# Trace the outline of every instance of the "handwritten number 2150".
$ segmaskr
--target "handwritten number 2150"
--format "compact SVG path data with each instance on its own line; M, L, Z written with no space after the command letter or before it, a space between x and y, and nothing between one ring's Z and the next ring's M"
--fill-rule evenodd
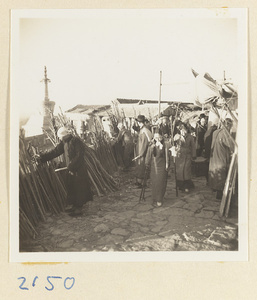
M65 289L69 290L73 287L75 282L75 278L73 277L66 277L64 280L64 285ZM62 277L58 276L47 276L47 280L48 282L51 286L49 287L45 286L45 289L49 291L52 291L54 288L54 284L52 283L52 279L62 279ZM18 280L22 280L22 281L19 287L22 290L29 290L28 288L24 286L25 282L26 282L26 278L24 277L19 277ZM36 283L36 281L38 278L38 276L35 276L32 285L32 287L35 287Z

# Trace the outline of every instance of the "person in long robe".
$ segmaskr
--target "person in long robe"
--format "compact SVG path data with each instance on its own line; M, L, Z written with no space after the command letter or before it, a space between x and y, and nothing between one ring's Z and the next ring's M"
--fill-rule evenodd
M152 195L153 206L157 207L161 207L163 204L163 200L166 190L168 173L169 163L169 145L164 141L162 137L159 133L154 133L153 143L149 146L145 160L146 168L150 170L151 185Z
M136 166L135 171L136 181L136 185L139 187L143 186L142 185L145 174L145 158L147 151L149 143L150 142L152 138L152 134L150 130L146 128L144 123L145 119L144 115L139 115L137 119L136 119L140 128L137 141L135 148L135 156Z
M185 125L186 124L181 124L179 130L181 131L173 137L176 144L176 148L177 154L175 164L176 162L176 171L177 185L180 190L187 192L195 186L192 181L191 166L191 161L196 158L196 150L194 138L193 136L189 134Z
M58 131L57 134L61 142L53 149L46 153L40 155L39 160L42 163L53 159L63 154L65 162L67 168L66 175L67 200L68 204L73 205L71 209L67 210L71 216L77 216L82 215L82 208L85 203L93 200L93 196L91 190L89 178L84 158L84 145L82 141L78 138L69 133L65 127L61 127Z
M208 183L211 188L217 192L216 197L217 199L221 199L230 163L231 157L232 152L233 153L234 149L234 145L228 132L230 132L233 125L233 121L229 118L226 118L224 124L225 128L221 128L214 131L212 141L211 150L208 179Z

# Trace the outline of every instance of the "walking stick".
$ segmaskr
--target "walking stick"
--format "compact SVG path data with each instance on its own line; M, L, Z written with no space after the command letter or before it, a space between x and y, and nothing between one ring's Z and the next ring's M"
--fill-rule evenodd
M177 198L178 196L178 189L177 182L176 167L176 160L175 156L173 156L174 166L174 170L175 182L176 196Z
M139 202L145 202L145 196L144 198L145 192L145 191L147 180L148 175L148 171L146 168L142 184L141 193L140 192Z

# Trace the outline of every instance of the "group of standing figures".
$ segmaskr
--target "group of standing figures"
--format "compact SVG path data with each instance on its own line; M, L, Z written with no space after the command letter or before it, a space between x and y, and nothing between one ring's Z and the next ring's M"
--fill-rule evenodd
M232 119L226 118L223 127L218 130L216 125L211 126L207 131L206 119L205 115L201 115L193 134L190 127L178 120L173 130L168 121L168 117L162 117L162 122L153 133L144 124L145 117L141 114L136 120L138 124L138 139L135 148L136 172L136 186L141 187L145 184L146 174L150 172L153 205L156 207L162 206L167 184L169 167L172 159L174 160L176 187L180 190L188 193L194 186L192 179L192 160L195 160L197 156L203 156L205 160L206 179L208 184L213 190L217 192L217 199L221 199L222 194L226 179L230 162L231 156L234 150L233 144L229 133L232 126Z
M192 180L191 169L191 161L196 158L196 148L194 138L188 131L186 125L181 122L178 122L174 136L171 133L171 128L167 121L167 117L162 117L162 123L156 128L153 134L144 124L144 116L140 115L136 120L140 129L139 128L137 144L135 148L136 170L136 183L140 188L144 183L145 173L150 173L153 205L157 207L162 206L167 184L168 173L172 158L172 156L175 157L176 175L177 185L179 189L187 192L194 187Z
M134 149L134 160L136 164L135 174L137 187L142 187L146 178L146 174L150 174L153 205L157 207L162 206L167 184L168 172L172 158L175 162L176 185L181 191L189 192L194 186L191 173L191 163L196 157L196 149L202 153L204 147L205 155L209 168L207 179L210 187L217 191L217 198L221 197L225 182L229 166L231 154L234 149L230 137L229 132L232 126L232 119L225 119L225 126L219 129L213 125L208 129L203 121L204 115L199 121L197 126L199 131L196 137L193 136L189 127L180 121L176 122L174 127L170 126L168 117L162 117L161 123L152 131L144 116L139 114L134 129L137 134L137 139ZM38 163L43 163L60 155L64 154L65 162L67 169L67 179L66 183L68 202L72 207L68 211L71 216L77 216L82 214L82 208L85 203L93 199L87 169L84 158L85 152L85 148L81 139L71 134L66 128L62 127L57 132L60 142L54 149L37 157ZM122 146L122 156L126 168L130 166L131 141L130 143L131 136L123 126L121 126L117 140Z

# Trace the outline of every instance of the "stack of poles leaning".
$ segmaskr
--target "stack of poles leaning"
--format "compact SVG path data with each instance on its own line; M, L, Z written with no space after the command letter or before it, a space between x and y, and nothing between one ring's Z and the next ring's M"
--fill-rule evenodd
M122 124L125 128L127 132L128 131L131 138L127 139L126 142L127 152L132 152L130 153L126 153L128 156L125 163L123 160L125 159L121 153L121 151L116 151L116 158L118 162L122 162L122 167L127 167L127 164L131 165L132 163L132 159L131 154L133 151L131 150L135 148L135 142L137 134L132 127L133 127L133 123L132 118L127 118L127 116L126 116L123 108L119 108L116 104L113 104L112 110L112 114L109 113L110 119L111 120L114 127L114 128L118 128L118 126ZM135 110L133 106L134 113L136 116L136 111ZM134 116L134 120L137 118ZM118 131L120 130L119 128Z
M119 143L116 143L116 138L118 135L119 130L118 127L119 120L121 120L122 123L123 121L122 117L120 118L119 118L113 113L109 112L107 112L111 125L113 129L113 136L111 142L112 144L113 142L112 149L112 153L114 153L114 162L112 163L116 164L116 170L120 171L120 167L119 169L118 166L123 168L124 166L123 159L121 153L121 149Z
M50 212L57 214L64 210L65 206L66 192L63 180L60 174L56 173L51 162L47 165L39 165L31 158L31 151L36 150L31 147L29 152L26 148L24 140L20 137L19 142L19 214L20 236L23 237L30 237L34 238L38 235L36 228L39 222L46 220L46 214Z
M95 117L94 119L93 140L96 158L100 161L102 166L103 166L105 171L106 171L110 174L112 174L116 171L118 167L111 147L110 140L107 140L107 136L104 131L103 126L101 122L99 117Z
M113 191L117 190L117 184L114 179L107 171L109 166L113 165L111 169L113 173L116 170L115 165L115 161L111 152L109 144L106 141L102 130L99 130L96 125L95 128L96 132L94 133L95 139L95 143L98 142L98 145L95 144L94 146L97 150L92 149L84 143L85 151L84 157L88 172L93 193L99 196L101 196ZM69 129L72 133L78 137L78 135L75 129L69 121L63 115L61 119L58 115L57 119L58 127L65 127ZM106 162L103 164L99 160L101 155ZM56 144L52 145L56 147Z
M223 192L220 208L219 213L220 213L220 217L224 217L222 216L228 217L230 206L232 196L235 192L235 188L238 170L238 146L236 141L227 130L222 121L218 110L215 106L215 104L211 103L212 111L216 114L220 121L221 125L227 132L229 136L234 144L234 151L232 155L230 164ZM238 122L237 118L235 115L229 108L225 103L224 107L231 116L233 120L237 125Z
M26 148L24 139L20 136L19 141L19 213L20 237L27 238L35 238L38 234L36 228L39 223L45 221L48 213L58 214L64 210L67 204L66 201L66 190L62 174L62 172L55 172L54 163L50 161L44 164L38 164L34 158L37 153L36 149L31 146ZM113 177L105 170L102 164L97 157L96 152L85 144L85 157L84 157L88 172L93 193L99 196L101 196L117 190L117 184ZM56 123L60 126L67 126L67 121L63 116L59 116ZM55 147L57 140L54 136L47 133L48 137ZM51 133L56 132L51 123ZM74 129L73 134L77 134ZM72 128L71 124L68 125Z

